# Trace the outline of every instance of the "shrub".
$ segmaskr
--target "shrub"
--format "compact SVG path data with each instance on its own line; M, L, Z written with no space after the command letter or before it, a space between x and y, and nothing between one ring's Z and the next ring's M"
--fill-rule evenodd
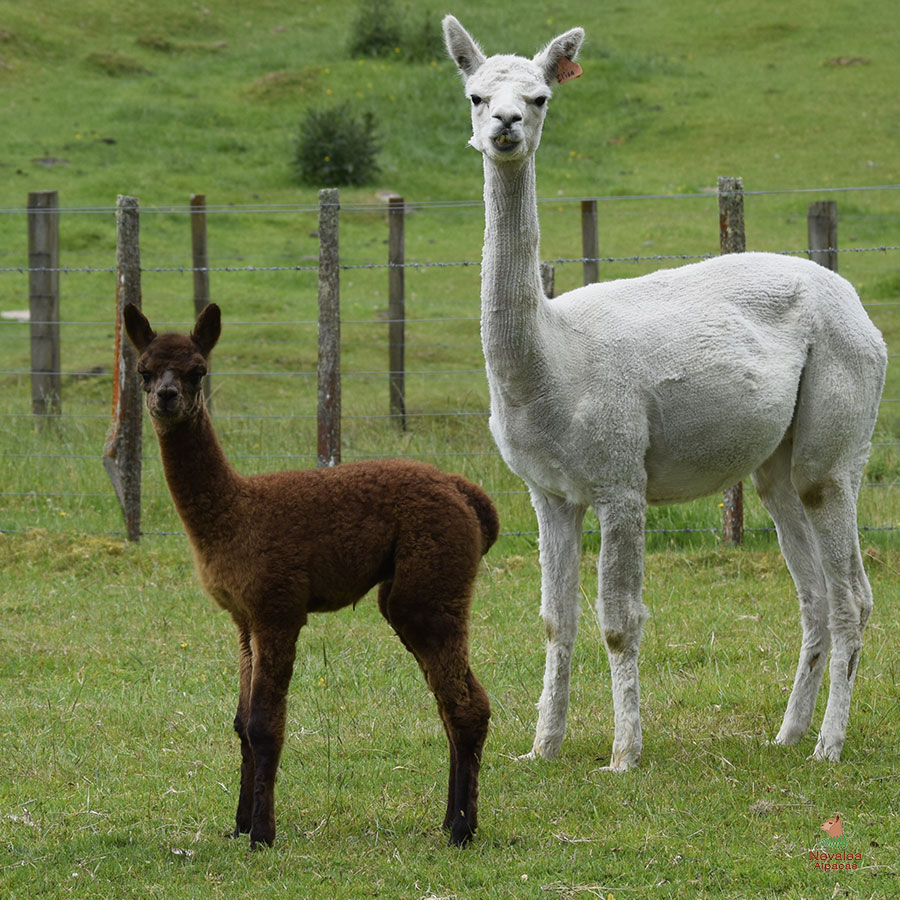
M444 43L440 22L440 18L429 10L418 9L415 13L410 12L404 17L405 27L401 43L401 50L405 58L410 61L425 62L437 59L443 59L445 54Z
M350 53L354 56L383 56L394 53L401 43L402 26L400 16L392 0L363 0L359 6L357 16L353 23L350 45Z
M425 61L443 57L443 42L438 15L430 10L417 7L414 11L407 8L401 13L392 0L361 0L352 28L349 50L352 56L391 56L413 61Z
M367 184L380 170L375 159L380 148L375 139L372 114L367 112L357 116L347 103L326 109L309 111L301 123L294 150L293 163L295 177L304 184L320 187Z

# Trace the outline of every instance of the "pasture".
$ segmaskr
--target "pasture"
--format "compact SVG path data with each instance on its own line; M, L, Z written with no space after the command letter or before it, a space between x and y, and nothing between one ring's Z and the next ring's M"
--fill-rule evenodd
M231 730L237 687L236 644L231 623L197 588L184 543L155 537L133 547L107 538L35 532L0 539L3 591L3 776L0 782L0 880L5 898L250 896L274 892L288 896L456 898L723 897L739 898L888 897L896 895L898 850L896 745L900 739L896 647L899 553L871 548L866 556L877 604L867 635L843 761L835 766L810 763L814 734L789 750L766 745L778 727L793 675L799 631L792 588L779 555L770 551L685 550L649 554L645 597L652 611L642 649L645 754L639 770L618 777L598 770L608 761L613 726L606 657L590 606L594 564L585 559L582 628L576 648L568 738L557 763L514 761L531 746L543 661L543 629L537 614L538 559L527 541L507 538L486 558L473 607L473 669L490 691L494 711L482 769L480 835L468 850L450 850L438 825L444 797L445 741L428 692L415 666L369 600L340 613L312 618L301 637L289 701L288 733L278 786L279 837L273 850L250 855L244 841L228 841L238 785L239 745ZM857 872L817 871L808 854L825 836L818 826L837 810L844 816L849 850L863 854Z
M534 517L520 482L508 473L490 441L478 321L482 164L466 147L468 115L452 62L348 56L353 4L257 2L251 12L228 5L78 3L78 11L0 1L0 313L28 306L26 192L53 187L60 192L62 281L63 416L48 422L30 416L28 325L0 319L0 892L9 898L297 896L447 898L885 898L898 895L900 696L896 647L900 626L899 369L892 360L860 509L866 565L875 596L841 765L813 764L814 729L797 748L771 748L790 689L800 633L794 593L765 514L748 490L744 549L719 547L720 497L651 512L645 600L651 611L642 647L644 763L626 776L604 773L613 733L608 664L592 608L598 534L585 535L581 629L574 660L568 735L557 763L515 761L531 747L544 658ZM469 850L450 850L437 825L445 790L445 739L419 673L372 603L311 620L299 642L277 798L280 835L273 850L255 854L221 836L233 826L240 751L231 727L237 696L237 650L231 623L201 591L160 470L153 433L144 428L144 537L125 543L121 515L101 463L112 385L116 194L141 199L144 310L178 328L192 319L188 197L198 191L208 199L212 296L224 309L223 338L213 357L214 415L226 452L243 473L314 464L316 191L291 182L288 154L302 111L342 100L374 111L381 148L379 183L341 192L344 457L414 455L479 481L495 499L505 535L483 563L473 608L472 666L492 698L493 716L482 767L479 836ZM800 252L805 247L807 202L838 199L840 271L853 282L893 353L900 347L900 182L895 9L888 0L827 10L805 3L636 4L606 10L576 1L564 12L527 0L512 15L474 3L429 8L434 19L451 10L493 51L531 52L563 28L585 25L584 76L555 95L537 165L544 258L557 261L557 291L579 284L579 198L600 196L602 278L624 277L719 251L714 179L727 173L745 181L748 249ZM408 431L387 417L386 190L407 198ZM840 811L857 870L819 870L809 852L823 845L820 824Z

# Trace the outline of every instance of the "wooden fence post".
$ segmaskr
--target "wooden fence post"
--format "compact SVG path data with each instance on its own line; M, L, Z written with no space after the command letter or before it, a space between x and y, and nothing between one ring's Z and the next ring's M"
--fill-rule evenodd
M808 225L808 243L810 259L835 272L838 270L837 238L837 206L836 201L817 201L809 204L807 221Z
M401 196L392 196L389 200L388 218L389 222L389 404L390 415L397 417L401 430L406 431L405 380L405 279L404 275L405 247L404 225L405 221L405 203Z
M743 184L741 178L729 177L718 177L718 198L720 229L720 249L722 254L744 252L746 248L743 202ZM743 540L743 493L741 482L723 492L723 542L735 546L741 545Z
M599 236L597 206L596 199L581 200L582 242L583 272L583 284L589 284L599 282Z
M190 198L190 216L192 247L192 260L194 299L194 310L195 320L210 301L210 284L208 264L207 231L205 194L192 194ZM211 410L211 365L207 360L207 374L203 380L204 397L207 407Z
M29 192L28 207L29 287L32 408L35 415L59 415L61 411L59 308L59 228L58 196L56 191Z
M327 188L319 191L318 321L318 357L317 372L318 402L317 406L318 428L317 467L329 467L339 464L341 457L341 391L340 368L340 282L338 229L340 204L338 188Z
M113 390L113 417L105 447L103 461L124 513L127 536L130 541L138 541L141 533L142 410L142 396L135 368L137 354L124 332L122 311L127 302L141 307L141 270L139 232L139 204L137 198L119 195L117 202L116 303L115 350L115 374Z
M552 264L546 263L541 263L540 270L542 285L545 296L551 299L555 297L555 268Z

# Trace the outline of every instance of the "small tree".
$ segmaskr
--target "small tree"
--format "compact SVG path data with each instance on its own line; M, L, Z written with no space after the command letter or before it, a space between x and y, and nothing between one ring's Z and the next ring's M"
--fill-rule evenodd
M295 177L304 184L319 187L353 186L369 183L380 170L376 160L379 148L375 137L372 114L367 112L357 116L346 103L326 109L309 111L301 123L299 133L294 143L293 165Z

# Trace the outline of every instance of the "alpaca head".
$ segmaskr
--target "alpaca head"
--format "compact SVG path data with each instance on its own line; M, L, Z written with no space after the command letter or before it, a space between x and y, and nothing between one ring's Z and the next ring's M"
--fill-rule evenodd
M129 338L140 355L136 367L143 383L147 407L156 426L164 428L194 417L204 407L202 380L207 371L207 360L220 335L221 327L220 308L215 304L209 304L201 313L190 335L171 333L159 335L153 330L148 320L135 305L127 304L123 311L124 325Z
M488 58L462 25L450 14L442 20L447 52L458 66L471 107L473 135L469 143L493 161L501 163L520 161L533 155L539 145L552 85L569 77L561 74L566 64L574 61L584 37L583 29L575 28L557 37L531 59L512 55L499 55Z

